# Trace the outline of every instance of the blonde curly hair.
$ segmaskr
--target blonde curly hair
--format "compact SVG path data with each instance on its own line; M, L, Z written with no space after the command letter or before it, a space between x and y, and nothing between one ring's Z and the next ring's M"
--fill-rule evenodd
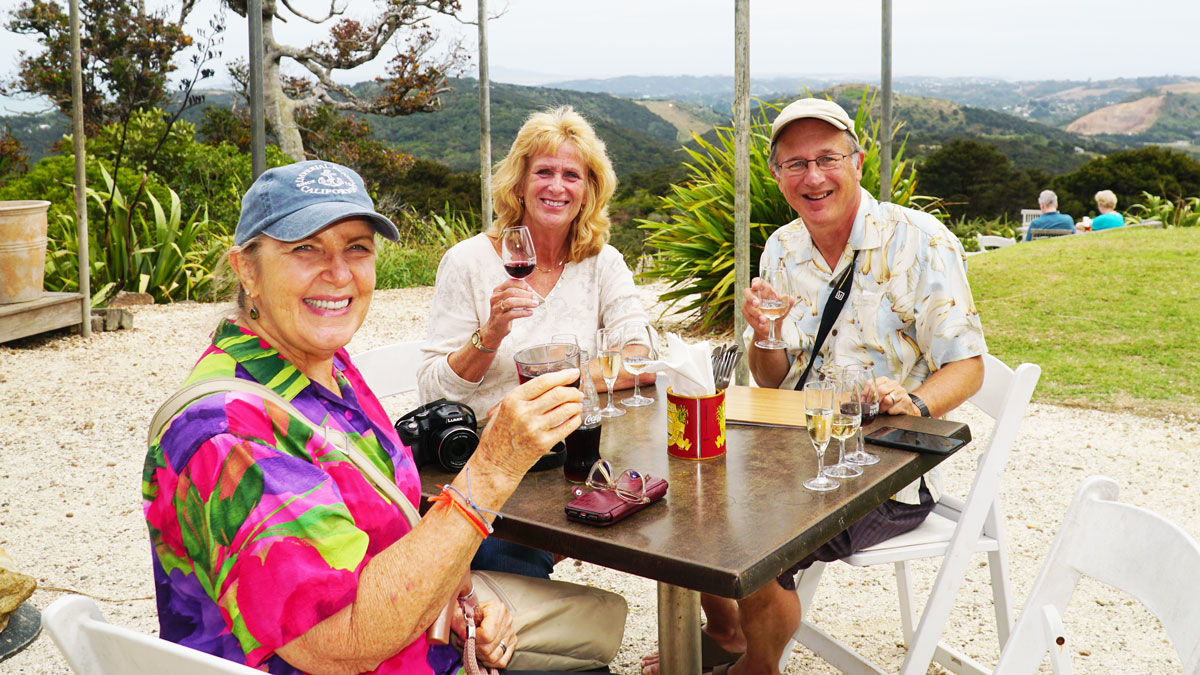
M557 153L562 143L571 142L587 168L587 183L580 211L568 234L569 251L567 261L577 262L598 254L608 240L610 225L608 203L614 193L617 181L603 141L598 138L590 124L570 106L563 106L531 114L519 131L506 157L498 163L491 182L496 218L486 233L494 238L506 227L520 224L525 214L525 207L522 198L529 161L535 155Z

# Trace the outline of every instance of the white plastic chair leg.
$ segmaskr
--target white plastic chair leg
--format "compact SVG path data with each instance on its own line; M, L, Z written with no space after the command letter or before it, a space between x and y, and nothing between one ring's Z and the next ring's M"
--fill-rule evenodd
M915 631L917 620L914 609L911 570L907 560L894 563L903 638L906 646L911 646Z

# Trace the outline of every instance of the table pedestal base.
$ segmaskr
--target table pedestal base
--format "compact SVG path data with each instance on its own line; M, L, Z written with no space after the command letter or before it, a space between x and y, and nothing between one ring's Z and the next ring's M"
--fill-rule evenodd
M700 614L700 593L658 581L657 588L658 613L659 617L658 635L660 655L660 672L664 675L697 675L701 673Z

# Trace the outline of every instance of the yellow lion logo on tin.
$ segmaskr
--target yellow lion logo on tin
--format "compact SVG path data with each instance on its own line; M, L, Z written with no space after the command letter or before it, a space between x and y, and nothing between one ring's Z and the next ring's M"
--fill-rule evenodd
M725 401L723 398L716 411L719 434L715 440L715 447L719 449L725 447L726 435L726 420Z
M688 419L688 410L683 406L668 402L668 444L676 446L682 451L689 451L692 445L685 435Z

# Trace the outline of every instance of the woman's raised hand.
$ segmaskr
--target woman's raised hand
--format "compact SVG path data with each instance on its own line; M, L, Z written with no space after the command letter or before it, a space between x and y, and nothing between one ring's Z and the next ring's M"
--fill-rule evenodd
M580 376L580 370L572 368L541 375L515 388L489 411L490 422L484 430L475 455L489 467L518 480L544 454L579 426L582 394L577 386L572 386Z

